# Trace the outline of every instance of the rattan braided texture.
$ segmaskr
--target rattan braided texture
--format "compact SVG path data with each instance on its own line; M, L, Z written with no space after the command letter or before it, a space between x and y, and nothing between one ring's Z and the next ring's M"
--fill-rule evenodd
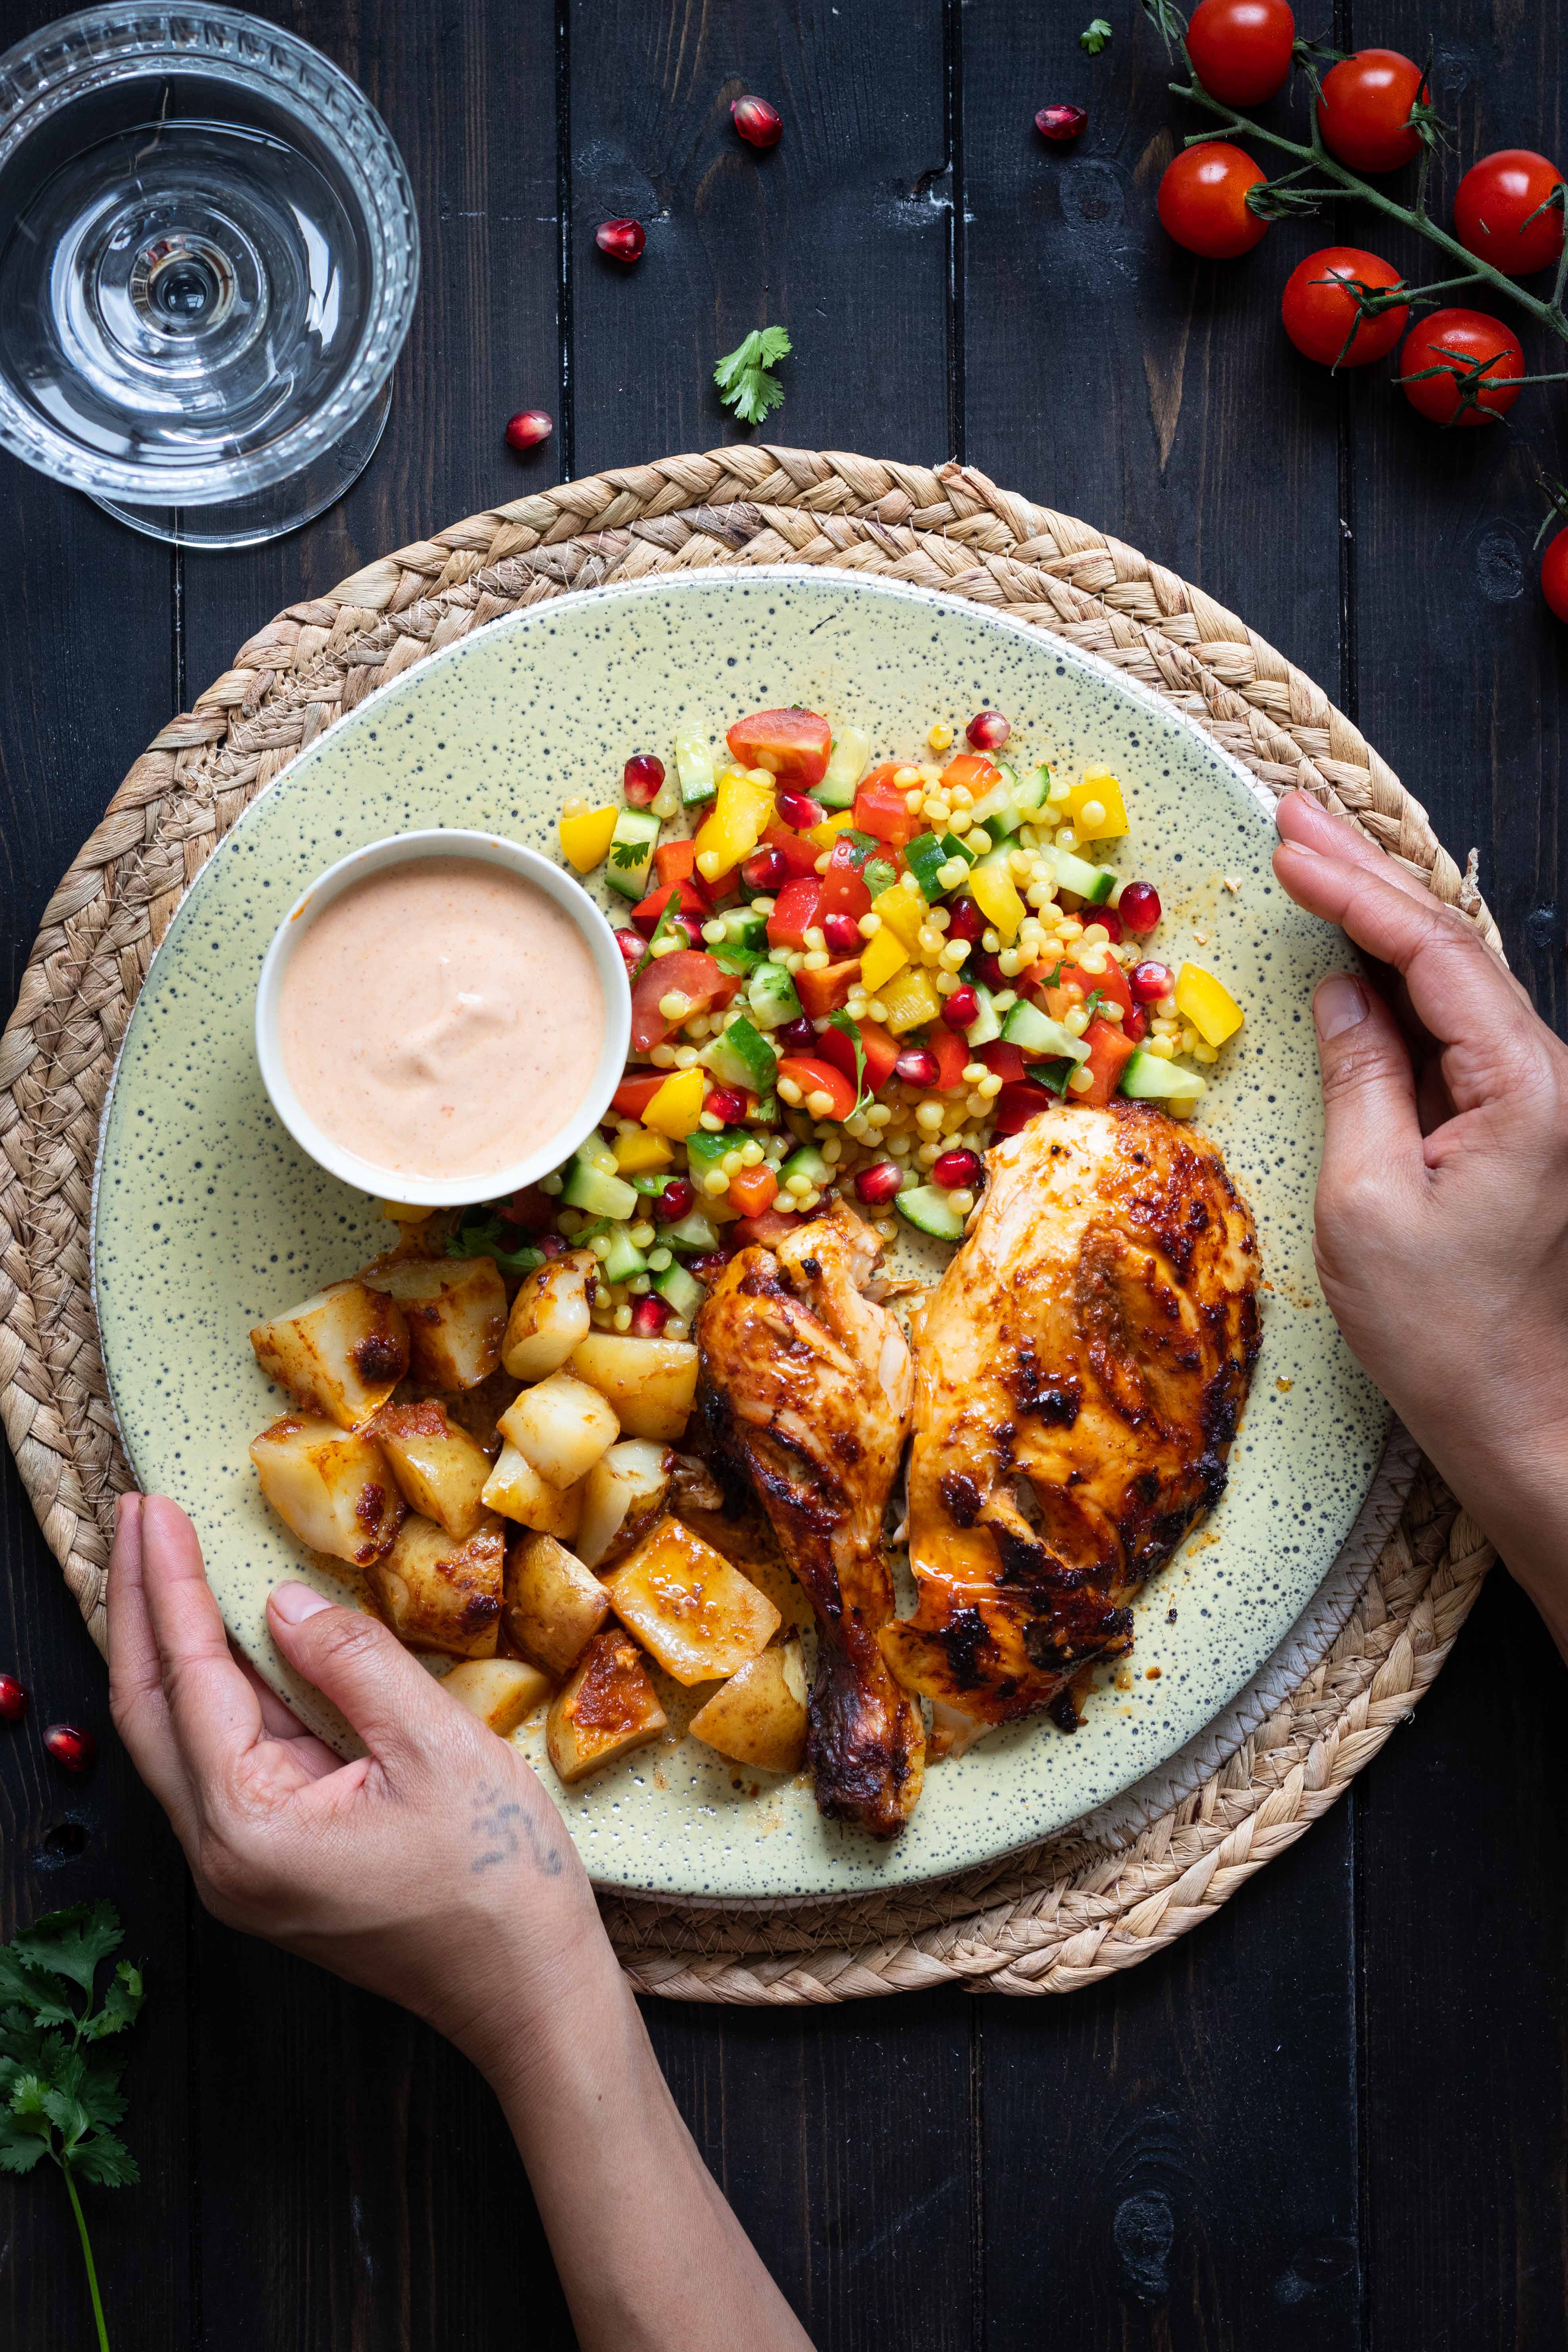
M521 499L384 557L321 598L282 612L136 762L49 903L0 1053L0 1415L46 1536L99 1645L113 1496L128 1481L106 1392L89 1290L89 1216L100 1114L132 1004L182 895L240 812L303 748L376 687L475 627L576 588L699 566L816 563L922 584L1023 617L1101 656L1184 709L1275 793L1298 784L1342 813L1500 948L1470 868L1462 874L1394 775L1319 687L1212 599L1124 544L953 465L932 468L750 444L611 472ZM1199 1923L1330 1805L1418 1699L1442 1664L1491 1560L1483 1538L1425 1465L1353 1612L1296 1687L1194 1792L1115 1849L1067 1838L943 1885L846 1902L721 1907L606 1900L606 1923L635 1984L672 1998L772 2003L825 2002L955 1981L1015 1993L1069 1990L1133 1964Z

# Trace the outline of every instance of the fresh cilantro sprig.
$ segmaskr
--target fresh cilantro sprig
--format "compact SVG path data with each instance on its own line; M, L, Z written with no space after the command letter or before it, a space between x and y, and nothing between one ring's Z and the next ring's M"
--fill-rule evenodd
M133 2184L140 2177L135 2161L114 2130L126 2107L119 2090L121 2063L100 2045L133 2024L144 2000L141 1970L121 1959L95 2007L96 1972L123 1941L114 1906L100 1901L46 1915L0 1951L0 2172L26 2175L47 2156L63 2175L82 2246L100 2352L109 2352L109 2339L90 2242L77 2186L79 2179L104 2188Z
M491 1257L501 1270L523 1275L546 1263L546 1252L520 1239L517 1223L478 1211L466 1209L456 1228L447 1235L446 1254L458 1258Z
M856 1100L850 1112L845 1115L846 1119L857 1117L873 1099L870 1091L865 1087L866 1056L858 1026L847 1013L840 1011L830 1015L829 1024L847 1035L851 1042L855 1063Z
M629 841L611 844L611 863L619 869L627 870L642 863L646 854L646 844Z
M744 424L758 425L784 402L784 389L772 371L775 363L792 353L792 341L785 328L772 326L751 332L738 348L720 360L712 373L722 400Z
M1098 56L1112 38L1112 26L1104 17L1096 17L1079 36L1079 46L1091 57Z

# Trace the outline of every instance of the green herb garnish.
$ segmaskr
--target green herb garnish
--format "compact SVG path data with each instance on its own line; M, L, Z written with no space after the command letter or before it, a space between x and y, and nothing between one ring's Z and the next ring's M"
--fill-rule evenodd
M644 862L647 855L646 843L623 842L611 844L611 863L622 870L628 870Z
M835 1027L848 1037L852 1045L855 1061L856 1100L850 1112L845 1115L846 1120L858 1116L863 1108L871 1102L873 1097L864 1085L866 1059L858 1026L847 1013L840 1011L830 1015L828 1025Z
M447 1236L446 1254L459 1258L491 1257L501 1270L521 1274L529 1272L546 1263L546 1254L535 1245L517 1240L519 1227L498 1217L466 1210L455 1229Z
M745 424L757 425L783 403L785 391L772 370L775 362L792 354L792 341L786 330L773 325L750 333L737 349L719 361L712 376L723 401Z
M1096 17L1079 36L1079 46L1090 56L1098 56L1112 38L1112 26L1104 17Z
M1072 1060L1061 1060L1034 1065L1026 1074L1029 1081L1065 1097L1068 1079L1073 1072L1079 1065Z
M679 885L676 884L671 887L643 954L631 975L635 982L654 960L656 947L664 939L673 937L679 929L683 939L686 935L684 926L679 924L680 900Z

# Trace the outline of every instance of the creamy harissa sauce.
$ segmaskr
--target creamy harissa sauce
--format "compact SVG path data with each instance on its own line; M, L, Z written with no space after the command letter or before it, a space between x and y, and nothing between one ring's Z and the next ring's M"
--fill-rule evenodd
M394 866L353 885L317 913L308 907L279 990L279 1032L286 1071L306 1112L337 1143L381 1167L436 1179L494 1173L523 1159L563 1127L585 1096L605 1033L603 994L587 945L565 913L525 878L476 859L426 858Z

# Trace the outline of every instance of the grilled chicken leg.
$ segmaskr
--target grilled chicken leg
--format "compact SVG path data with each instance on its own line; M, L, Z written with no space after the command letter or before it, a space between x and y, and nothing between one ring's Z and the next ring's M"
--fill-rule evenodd
M901 1832L920 1793L924 1756L921 1711L890 1674L877 1638L893 1618L893 1589L882 1546L883 1511L900 1461L913 1383L907 1343L894 1318L864 1293L881 1259L875 1234L847 1210L838 1205L772 1247L752 1245L730 1262L700 1311L695 1334L700 1352L698 1410L710 1463L731 1493L753 1486L786 1560L812 1601L819 1623L818 1660L810 1702L807 1753L821 1811L889 1839Z
M1116 1100L1102 1108L1062 1104L992 1150L983 1210L931 1299L917 1336L917 1383L910 1482L910 1563L920 1595L914 1617L884 1629L881 1646L904 1685L934 1701L933 1751L963 1746L974 1733L1047 1706L1075 1727L1073 1685L1098 1661L1121 1655L1131 1644L1131 1599L1217 1498L1258 1346L1255 1228L1215 1146L1148 1104Z

